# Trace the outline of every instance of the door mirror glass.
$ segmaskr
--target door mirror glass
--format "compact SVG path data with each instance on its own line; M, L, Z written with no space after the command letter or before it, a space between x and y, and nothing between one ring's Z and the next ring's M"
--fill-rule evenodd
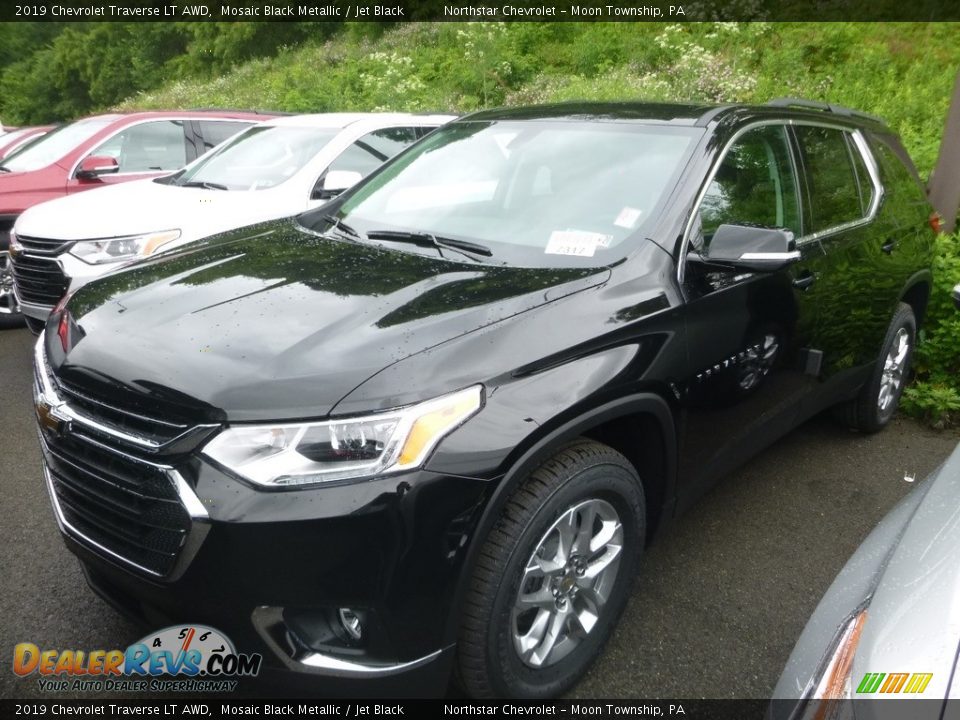
M953 301L958 310L960 307L960 283L953 288L952 295Z
M92 179L103 175L117 173L119 170L119 164L115 158L108 156L91 155L82 160L76 172L76 176L81 179Z

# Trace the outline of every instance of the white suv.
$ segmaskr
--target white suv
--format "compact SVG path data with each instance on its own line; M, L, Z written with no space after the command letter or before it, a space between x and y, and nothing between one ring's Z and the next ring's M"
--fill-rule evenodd
M30 208L17 219L11 238L15 295L31 329L38 333L58 299L81 285L112 270L209 235L250 224L293 215L318 206L366 176L391 157L454 116L369 113L361 114L338 113L283 117L252 126L174 174L160 178L123 184L49 201Z

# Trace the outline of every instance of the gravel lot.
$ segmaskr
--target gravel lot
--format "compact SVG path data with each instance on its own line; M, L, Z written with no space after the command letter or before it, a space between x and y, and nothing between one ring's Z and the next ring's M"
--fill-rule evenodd
M743 698L768 696L805 621L843 563L875 524L912 486L903 480L906 473L921 478L941 463L960 439L957 433L937 433L903 417L877 436L862 436L839 429L827 418L817 418L790 434L725 480L673 526L648 550L631 604L604 655L572 695L585 698ZM32 413L31 384L32 336L24 329L0 330L0 659L0 698L43 697L34 679L19 680L9 669L15 643L29 641L48 648L122 648L143 636L145 630L128 623L87 589L76 561L61 543L42 481ZM248 686L246 695L270 693L270 685Z

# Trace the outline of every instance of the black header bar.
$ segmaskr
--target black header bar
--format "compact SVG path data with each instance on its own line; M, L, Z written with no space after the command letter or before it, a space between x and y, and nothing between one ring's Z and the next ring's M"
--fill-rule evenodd
M540 22L586 21L627 22L755 21L960 21L960 4L953 0L920 0L910 3L894 0L668 0L440 0L230 0L198 2L174 0L39 0L35 2L4 4L0 11L1 21L147 22L155 21L345 22L455 21Z

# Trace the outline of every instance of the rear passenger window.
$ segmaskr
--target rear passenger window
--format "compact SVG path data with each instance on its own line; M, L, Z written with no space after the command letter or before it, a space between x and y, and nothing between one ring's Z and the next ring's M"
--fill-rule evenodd
M858 180L845 132L837 129L800 125L795 128L803 159L809 191L812 232L819 232L861 219L866 214L863 208Z
M926 193L922 182L917 174L909 157L898 140L892 136L876 135L873 139L872 147L879 163L882 175L885 181L885 191L889 193L897 193L902 191L913 199L919 198L925 199Z
M700 209L704 245L708 246L715 231L722 224L735 224L787 228L799 236L801 229L797 189L785 128L781 126L763 126L747 132L732 145L720 165L703 198Z

